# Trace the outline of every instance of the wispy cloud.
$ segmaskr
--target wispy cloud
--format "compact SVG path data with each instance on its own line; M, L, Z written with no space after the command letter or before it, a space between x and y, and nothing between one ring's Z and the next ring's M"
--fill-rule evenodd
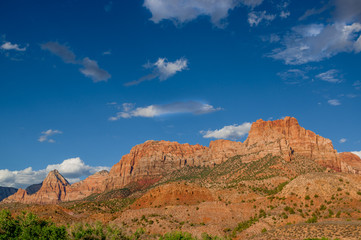
M110 50L106 50L108 51L105 51L101 54L104 55L111 55L112 53L112 51Z
M340 142L341 144L346 142L348 140L346 138L342 138L339 140L339 144Z
M225 20L228 16L229 12L242 4L247 6L253 8L261 4L263 0L193 0L144 0L144 6L153 14L150 20L155 23L159 23L163 20L171 20L175 25L179 25L193 20L201 16L209 16L212 23L216 26L221 28L225 26Z
M337 106L341 105L341 102L337 99L330 99L329 101L328 99L328 104L330 104L332 106Z
M291 29L291 32L285 34L280 48L275 49L269 56L275 59L282 60L287 64L303 64L311 62L318 62L332 57L340 53L359 53L361 50L361 4L359 0L333 0L319 9L310 9L299 19L303 20L310 16L321 13L329 9L334 9L330 23L326 24L312 24L296 26Z
M187 114L185 113L197 115L205 114L221 110L221 108L216 108L211 105L195 101L188 101L186 102L177 102L168 104L158 105L150 105L145 107L141 107L135 108L135 104L125 103L122 105L123 111L119 112L114 116L109 118L110 121L114 121L118 120L122 118L128 118L139 117L152 118L165 115L172 114Z
M44 50L48 50L49 51L53 54L59 57L66 63L71 63L76 64L76 57L74 53L70 50L68 46L59 44L60 43L54 42L48 42L44 44L41 44L41 48Z
M357 90L361 89L361 81L357 80L359 81L355 81L353 84L353 88L354 86L356 90Z
M361 24L359 23L348 24L342 23L335 23L327 25L319 24L312 24L304 26L298 26L293 28L291 33L285 36L282 43L283 47L274 50L269 56L278 60L282 60L287 64L296 65L311 62L317 62L329 58L342 52L353 52L357 53L361 51L361 38L359 34L361 30Z
M248 23L249 23L251 27L256 26L257 26L263 21L268 22L273 21L276 17L276 15L271 14L267 14L267 12L265 11L253 11L248 14Z
M342 77L340 75L339 71L335 69L332 69L323 73L318 74L316 77L321 80L324 81L326 81L332 83L338 83L342 82Z
M26 51L27 47L25 47L21 48L18 44L13 44L10 42L7 42L3 43L0 47L0 49L7 50L12 50L19 51L23 52L21 51Z
M289 17L291 14L289 11L281 11L280 15L279 16L284 19Z
M310 78L306 75L306 72L299 69L289 69L289 70L282 72L277 73L278 76L287 84L299 84Z
M248 122L247 122L240 125L235 124L235 125L224 126L223 128L215 130L201 131L200 132L203 136L205 138L226 139L233 139L231 140L239 139L246 135L250 130L252 124Z
M82 73L86 76L91 78L93 81L94 82L107 81L111 76L108 72L100 68L99 67L96 61L90 59L86 57L87 58L84 58L82 62L83 68L79 69L81 73Z
M41 132L42 134L38 139L39 142L46 142L53 143L56 141L53 139L49 137L59 134L62 134L62 132L58 130L54 130L51 129Z
M95 167L87 165L78 157L64 160L62 163L49 165L44 169L38 170L33 170L31 166L23 170L15 171L11 171L7 169L0 169L0 186L13 187L20 188L18 187L24 188L30 185L42 182L49 172L56 169L71 183L79 181L81 177L86 177L99 171L104 170L109 170L109 167L99 166L95 166Z
M241 1L237 1L239 2L246 6L251 7L249 8L254 8L262 4L263 2L263 0L239 0Z
M173 62L169 62L166 58L160 58L154 63L148 63L143 66L147 69L153 70L152 71L152 73L145 76L137 80L126 83L125 86L130 86L140 84L141 82L148 81L158 78L160 81L164 81L173 76L178 72L180 72L187 69L188 67L188 60L184 58L181 58Z
M74 64L83 66L78 70L85 76L91 78L94 82L107 81L111 76L108 72L104 70L99 67L97 62L87 57L84 58L80 60L77 60L77 58L75 54L70 50L68 46L59 44L60 43L54 42L48 42L46 43L41 45L42 50L47 50L59 57L66 63Z
M308 9L301 17L297 20L302 21L312 16L320 14L324 12L330 8L332 6L329 4L328 4L324 5L324 6L320 8L316 8Z

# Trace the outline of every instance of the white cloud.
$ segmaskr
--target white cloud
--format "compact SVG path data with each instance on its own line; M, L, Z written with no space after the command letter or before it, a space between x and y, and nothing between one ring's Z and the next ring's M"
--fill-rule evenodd
M289 35L285 35L283 42L283 48L275 49L271 55L269 56L275 59L282 60L287 64L302 64L310 62L317 62L329 58L342 52L352 52L357 53L361 51L361 39L360 41L361 23L355 23L350 24L342 23L334 23L329 25L317 24L310 24L310 25L294 27Z
M297 26L293 28L291 32L286 34L283 39L282 44L283 46L274 50L269 56L275 59L282 60L287 64L302 64L321 61L332 57L340 53L357 53L361 52L361 0L332 0L327 4L323 4L323 7L319 9L314 8L307 11L299 20L303 20L313 15L320 14L327 10L332 9L332 18L329 24L311 24L303 26Z
M145 76L137 80L129 82L125 84L127 86L136 85L144 81L147 81L152 80L158 77L160 81L164 81L173 76L178 72L180 72L187 69L188 67L188 60L184 58L181 58L173 62L169 62L166 58L160 58L154 63L148 63L144 65L145 68L153 70L152 71L152 73Z
M339 144L340 142L341 144L346 142L348 140L346 138L342 138L339 140Z
M94 167L87 165L79 158L72 158L64 160L61 164L48 165L45 169L38 170L36 171L29 167L23 170L16 171L12 171L5 169L0 170L0 186L21 188L25 188L30 185L42 182L50 171L56 169L71 183L79 181L81 177L86 177L99 171L104 170L109 170L109 167L98 166Z
M26 51L27 47L19 48L21 47L17 44L13 44L10 42L6 42L0 46L1 49L6 50L24 51Z
M339 100L335 99L330 99L332 100L328 100L328 103L332 106L337 106L341 105L341 102Z
M212 131L213 130L204 131L199 132L204 135L202 136L205 138L225 139L238 139L248 134L252 124L248 122L247 122L240 125L231 125L223 127L223 128Z
M345 22L360 21L361 19L361 1L357 0L335 0L336 12L336 19L339 21Z
M41 45L42 50L47 50L59 57L66 63L80 65L83 67L82 68L78 70L84 75L87 77L91 78L94 82L107 81L111 76L108 72L100 68L99 67L97 62L87 57L83 58L82 60L78 60L76 59L76 55L70 50L68 46L59 44L60 43L54 42L48 42L46 43Z
M150 105L145 107L141 107L135 108L135 104L126 103L122 105L123 111L118 113L114 116L109 118L110 121L115 121L121 118L143 117L150 118L170 114L181 114L188 113L197 115L210 113L212 112L221 110L221 108L216 108L211 105L195 101L188 101L186 102L177 102L168 104L158 105Z
M240 2L245 5L249 7L254 8L262 4L263 0L241 0Z
M276 16L271 14L267 14L267 12L265 11L257 11L259 12L253 11L248 14L248 21L251 27L256 26L257 26L263 21L269 22L274 20Z
M332 69L328 71L323 73L318 74L316 77L324 81L326 81L332 83L338 83L342 82L341 77L339 74L339 71L335 69Z
M361 151L353 151L352 153L360 157L361 159Z
M81 68L80 71L82 73L86 76L91 78L93 81L94 82L107 81L111 76L108 72L100 68L99 67L96 61L90 59L86 57L86 58L83 59L82 64L84 68Z
M291 13L288 11L281 11L280 16L280 17L284 19L289 17Z
M50 138L52 136L58 134L62 134L62 132L58 130L54 130L51 129L41 132L43 134L39 137L38 141L40 142L44 142L46 141L54 144L55 140Z
M224 20L227 18L230 11L242 4L253 8L261 4L264 0L144 0L144 6L153 14L150 20L155 23L159 23L163 20L171 20L176 25L177 25L191 21L201 16L209 16L212 23L218 27L224 27Z

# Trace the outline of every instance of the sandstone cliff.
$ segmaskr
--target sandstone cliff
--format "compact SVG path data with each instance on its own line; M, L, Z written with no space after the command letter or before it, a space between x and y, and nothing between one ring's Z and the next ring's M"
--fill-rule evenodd
M107 185L107 189L121 188L132 182L143 181L145 184L147 180L153 182L154 179L159 180L162 176L187 165L193 166L196 165L203 165L208 164L200 159L206 147L199 145L180 144L176 142L158 141L148 141L132 148L129 154L123 156L121 160L111 168Z
M300 155L306 157L315 161L321 165L339 171L341 171L340 162L337 156L337 152L333 147L331 140L322 137L312 132L301 127L296 119L291 117L287 117L281 120L269 121L258 120L252 124L247 140L244 142L245 148L244 153L249 154L248 159L253 160L258 159L268 154L279 155L283 157L287 161L291 161L295 156Z
M240 142L235 142L227 140L218 140L210 143L209 148L198 144L194 145L182 144L176 142L160 141L148 141L132 148L129 154L123 156L119 163L114 165L110 171L108 180L107 181L107 189L112 189L121 188L132 182L139 182L142 184L152 184L173 171L181 168L185 166L213 166L222 162L233 156L240 154L243 154L243 144Z
M357 174L361 174L361 158L356 155L352 153L348 152L342 152L344 153L339 153L339 157L341 165L341 171L343 172Z
M194 166L213 166L222 162L235 155L243 155L242 161L251 161L256 160L270 154L280 156L286 161L290 161L298 155L311 159L323 166L337 171L341 171L341 163L331 141L301 127L295 118L287 117L286 118L274 121L267 121L259 120L253 123L247 139L244 143L225 140L220 140L212 141L208 147L198 145L180 144L175 142L159 141L148 141L142 144L136 146L116 164L111 169L107 183L107 189L121 188L132 182L140 181L144 184L151 184L175 170L183 167L187 165Z
M99 172L98 172L79 182L75 183L68 187L67 188L67 193L63 200L64 201L70 201L79 200L89 196L92 194L97 193L101 193L105 191L105 182L108 177L109 173L108 171L104 170Z

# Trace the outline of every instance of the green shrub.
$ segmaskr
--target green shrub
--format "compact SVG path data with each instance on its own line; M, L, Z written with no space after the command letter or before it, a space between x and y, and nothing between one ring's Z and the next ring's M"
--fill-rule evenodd
M190 233L180 232L173 232L171 233L167 233L163 236L160 237L159 240L196 240L195 237L194 239Z
M305 222L308 223L316 223L318 219L317 220L317 216L314 216L310 218Z
M37 239L44 239L57 240L68 239L66 230L64 226L60 227L55 226L52 222L40 219L35 215L31 213L24 212L20 215L18 217L14 218L8 210L4 210L0 212L0 239L22 239L26 240Z

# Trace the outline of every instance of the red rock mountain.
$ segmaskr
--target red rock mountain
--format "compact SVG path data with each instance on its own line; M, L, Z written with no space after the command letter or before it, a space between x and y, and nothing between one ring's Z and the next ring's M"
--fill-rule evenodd
M120 161L111 168L110 172L103 171L90 176L86 179L70 186L68 182L56 171L51 172L45 180L40 190L36 194L27 195L25 190L20 189L17 193L4 201L16 201L28 203L34 202L39 203L49 203L61 201L68 201L81 199L95 193L100 193L106 190L123 188L132 183L137 183L141 186L148 186L158 181L164 176L185 166L213 166L222 162L235 155L242 155L242 161L253 161L270 154L281 157L286 161L291 161L299 156L305 157L314 161L323 166L338 171L361 174L361 159L356 155L349 153L338 154L334 148L331 141L301 127L295 118L287 117L281 120L269 121L258 120L252 124L248 137L244 143L225 140L212 141L208 147L198 145L181 144L176 142L158 141L148 141L132 148L129 154L124 155Z
M301 127L295 118L285 117L284 119L272 121L267 121L259 120L253 123L247 139L244 143L246 148L245 151L246 154L251 154L250 160L258 159L268 154L279 155L283 157L287 161L291 161L295 156L300 155L308 158L314 160L321 165L328 167L337 171L341 171L340 163L337 156L337 152L333 147L331 140L322 137L309 130L307 130Z
M42 186L39 191L34 194L28 195L25 189L19 189L15 194L3 200L5 202L9 202L35 203L44 204L57 203L63 201L68 201L79 200L84 198L94 193L100 193L105 191L105 187L104 183L108 175L108 171L101 171L90 176L84 180L70 185L66 179L57 171L59 170L52 170L47 176L43 182Z
M13 195L4 200L4 202L12 202L35 203L55 203L60 201L64 199L66 194L66 188L70 186L69 182L56 170L52 170L47 176L43 182L42 186L39 191L34 194L30 195L27 194L26 190L20 189Z

